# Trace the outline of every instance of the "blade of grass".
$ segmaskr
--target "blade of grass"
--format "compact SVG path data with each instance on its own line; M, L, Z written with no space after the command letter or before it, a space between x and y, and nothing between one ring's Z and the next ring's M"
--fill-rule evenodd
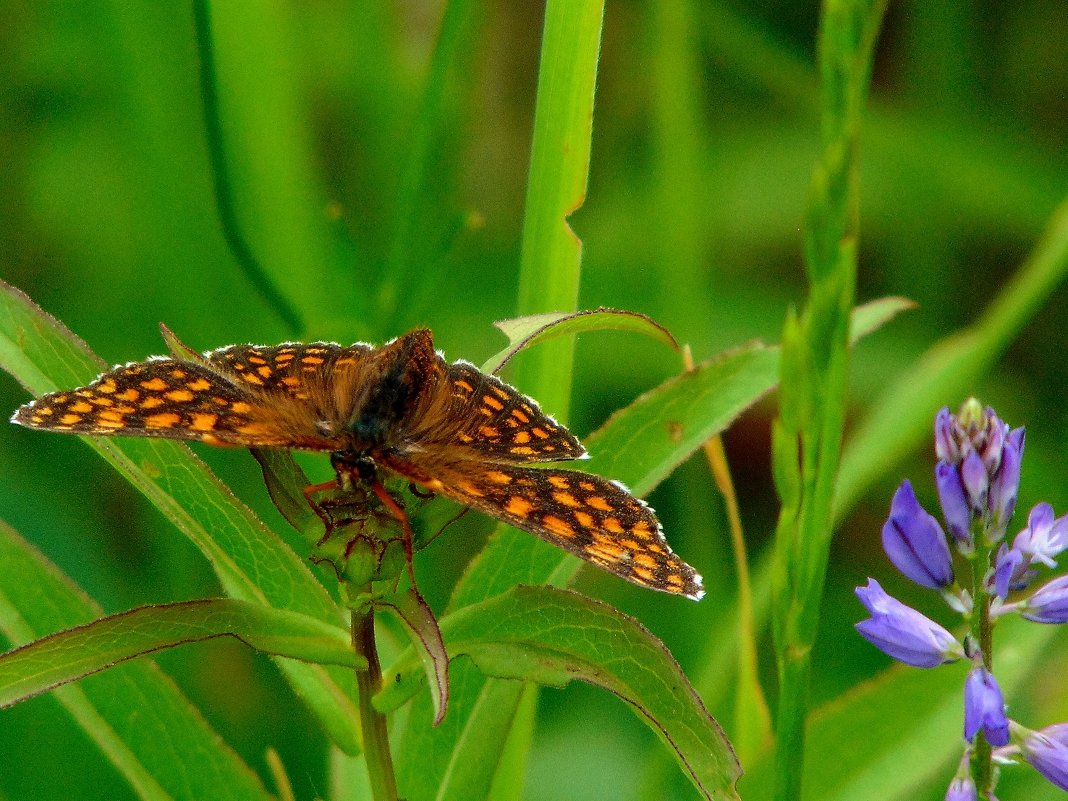
M146 496L208 558L227 596L300 612L332 624L338 621L337 607L304 562L231 493L185 445L172 441L131 438L85 438L86 442ZM35 394L83 385L92 380L103 369L103 362L61 324L34 305L23 293L0 281L0 365ZM350 672L337 668L322 668L279 658L276 663L341 747L353 752L358 750Z
M399 178L395 215L384 272L378 285L376 309L384 321L381 328L391 331L398 303L414 303L409 295L420 287L433 288L440 285L445 262L443 258L425 258L427 216L432 214L431 177L434 164L440 160L438 145L450 120L446 107L451 83L455 82L462 58L474 48L479 28L485 17L484 4L478 0L453 0L446 4L437 40L427 74L426 82L405 148L405 162Z
M194 0L192 8L195 28L195 36L200 66L199 78L204 117L207 146L220 225L227 243L238 265L268 304L279 316L294 336L303 330L303 323L299 313L275 284L259 262L241 231L232 184L227 165L217 89L217 79L211 28L210 3L206 0Z
M819 49L822 85L823 153L814 170L805 235L805 261L810 283L809 303L800 317L790 314L784 329L780 413L773 430L774 472L782 503L775 539L776 564L773 576L773 625L780 685L776 730L774 799L790 801L800 798L812 648L815 640L832 533L831 514L845 417L849 322L855 287L858 226L857 153L860 121L869 82L875 42L885 7L885 0L828 1L823 4Z

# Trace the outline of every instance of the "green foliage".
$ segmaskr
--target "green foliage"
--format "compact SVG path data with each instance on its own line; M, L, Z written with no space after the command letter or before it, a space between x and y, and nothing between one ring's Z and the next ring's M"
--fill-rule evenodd
M744 765L740 797L768 800L786 772L805 799L941 799L960 745L960 671L897 671L851 631L861 612L851 592L868 575L891 577L876 541L894 484L928 469L932 413L973 393L1029 432L1020 509L1044 499L1068 512L1063 460L1068 362L1058 305L1068 254L1064 9L1050 0L1000 7L914 4L885 18L861 1L804 6L676 2L240 4L234 3L11 7L0 32L1 276L64 322L41 315L20 292L0 292L0 382L3 415L37 393L85 383L105 365L161 352L161 319L198 350L242 341L383 340L428 324L448 359L510 354L491 321L523 316L508 338L540 337L536 315L610 308L642 313L671 334L636 338L646 318L580 314L507 364L505 376L578 432L593 458L580 464L652 497L673 548L705 574L709 595L698 604L631 588L518 531L494 531L474 513L432 537L456 510L436 499L417 512L417 581L447 635L462 633L464 654L450 664L449 713L437 728L427 677L400 619L380 615L381 656L399 694L389 718L400 783L407 799L682 801L702 797L678 757L710 771L704 786L728 798L734 769L697 697L731 737L751 710L736 681L736 593L721 505L694 451L724 429L754 563L754 603L765 692L790 712L789 743L810 709L805 742L777 764L770 749ZM296 799L368 799L352 670L327 663L346 632L335 576L306 560L322 528L299 488L331 476L323 458L261 453L268 485L246 453L157 442L72 439L0 425L0 526L0 651L101 618L103 628L174 611L179 617L90 652L98 665L153 646L182 643L0 710L0 798L266 798L291 780ZM1068 719L1064 635L1053 629L1004 625L997 672L1011 705L1039 725ZM650 715L626 715L618 698L576 682L539 691L528 681L577 677L627 696L637 653L658 666L635 696ZM249 639L273 658L231 640L263 621L328 632L325 648ZM780 688L768 633L772 619L806 666ZM891 294L912 298L917 309L894 320L898 300L855 309L850 339L880 329L845 356L853 282L859 300ZM1058 791L1006 767L999 798L1055 799ZM773 472L785 512L779 567L769 568L778 502L768 486ZM694 348L697 369L681 373L671 338ZM694 738L676 751L657 737L686 725ZM573 584L623 611L553 588ZM76 664L51 655L40 678ZM229 613L186 615L208 602Z

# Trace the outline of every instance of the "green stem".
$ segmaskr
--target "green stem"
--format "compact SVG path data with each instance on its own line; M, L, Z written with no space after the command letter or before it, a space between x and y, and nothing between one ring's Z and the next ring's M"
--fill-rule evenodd
M359 699L359 709L364 745L364 753L374 801L397 801L398 797L394 768L389 744L386 717L373 707L372 700L381 687L382 672L375 642L374 612L370 604L352 611L351 620L352 641L356 654L366 657L366 669L356 668Z
M991 597L986 589L985 582L986 572L989 566L989 559L982 558L985 551L981 549L971 558L974 605L971 632L974 642L978 644L981 651L983 667L990 672L993 668L992 653L992 620L990 614ZM992 790L992 748L981 729L976 736L971 762L972 777L982 797L986 798L988 792ZM977 537L975 542L980 543L985 541Z

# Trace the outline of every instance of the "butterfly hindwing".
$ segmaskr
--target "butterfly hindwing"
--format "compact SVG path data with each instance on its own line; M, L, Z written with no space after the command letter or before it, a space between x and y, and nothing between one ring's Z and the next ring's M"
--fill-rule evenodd
M445 466L421 466L392 459L385 466L431 490L537 536L635 584L694 598L704 595L700 576L670 550L654 512L620 485L598 476L577 471L470 462Z

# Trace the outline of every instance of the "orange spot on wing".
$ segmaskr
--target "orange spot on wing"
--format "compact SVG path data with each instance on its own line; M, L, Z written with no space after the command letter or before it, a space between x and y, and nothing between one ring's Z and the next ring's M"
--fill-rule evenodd
M498 412L504 408L502 403L496 398L490 395L484 395L482 399L485 404Z
M613 507L608 503L604 497L597 495L590 495L585 500L586 504L592 508L604 511L612 511Z
M187 402L193 400L194 395L189 389L177 389L165 393L165 398L174 402Z
M82 421L82 415L68 413L59 418L59 423L65 425L72 425Z
M217 415L212 413L193 413L191 416L190 428L197 431L208 431L214 428L217 420Z
M91 412L93 409L92 405L84 401L80 400L69 407L71 412L84 413Z
M175 426L180 422L181 418L179 414L172 412L163 412L146 417L144 421L146 427L155 429L158 428L169 428Z
M140 404L140 409L152 409L164 405L164 401L162 398L153 396L145 398Z
M148 390L157 391L161 391L168 388L168 384L160 377L156 376L148 380L140 382L141 386Z
M575 536L574 530L567 522L560 518L552 515L547 515L542 518L542 522L549 531L560 536L570 538Z
M504 510L519 517L526 517L533 508L533 504L523 498L516 496L511 496L508 501L504 506Z

